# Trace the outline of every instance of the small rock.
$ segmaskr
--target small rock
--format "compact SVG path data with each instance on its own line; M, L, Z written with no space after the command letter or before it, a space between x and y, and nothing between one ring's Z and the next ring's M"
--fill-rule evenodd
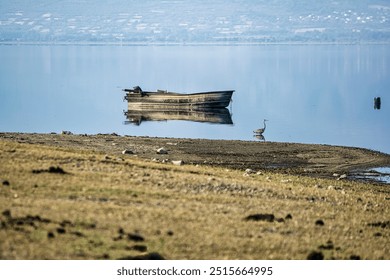
M72 234L78 237L84 237L86 236L82 233L78 231L74 231L69 233Z
M171 230L167 231L167 233L168 236L173 236L174 234L175 233Z
M350 260L361 260L360 256L356 255L351 255L350 258Z
M338 190L343 190L343 188L339 186L335 186L331 185L326 188L329 190L333 190L331 189Z
M3 211L2 214L3 216L7 218L11 218L11 211L8 209L7 209Z
M250 174L256 173L251 169L249 168L245 170L245 173Z
M315 225L320 226L324 226L325 224L323 220L320 219L316 221L315 224Z
M293 181L290 179L284 179L280 181L282 182L280 183L288 183Z
M2 182L3 186L9 186L10 184L8 180L5 180Z
M346 174L342 174L342 176L341 174L337 180L342 180L347 178L347 175Z
M306 198L309 202L313 202L311 203L315 202L316 198L314 197L308 197Z
M383 222L379 222L369 223L368 226L375 227L379 227L383 228L390 227L390 221L385 221Z
M48 172L51 173L62 174L66 174L66 173L62 168L57 166L58 167L51 166L50 168L49 166Z
M110 255L106 253L104 254L103 254L101 258L106 260L110 259Z
M287 214L285 218L287 220L291 220L292 219L292 215L291 214Z
M73 133L69 131L62 131L61 134L66 135L73 135Z
M86 227L90 229L95 229L96 228L96 224L94 223L89 223L91 224L87 224Z
M319 249L324 250L333 250L334 248L333 242L330 240L325 244L327 245L321 245L317 248Z
M185 163L181 160L172 160L172 164L179 166L183 165Z
M165 258L158 253L154 252L146 254L137 256L127 256L117 259L120 260L164 260Z
M140 242L145 241L145 238L142 236L136 233L129 233L128 235L127 233L127 238L130 240L137 242Z
M141 252L146 252L147 250L147 246L145 245L133 245L135 246L127 247L127 249L132 250L138 251Z
M339 177L340 175L341 174L335 173L334 172L333 177Z
M56 229L57 233L61 234L65 234L66 233L66 229L62 227Z
M152 252L150 253L145 255L137 256L133 259L136 260L165 260L165 258L158 253L154 252Z
M170 145L176 146L178 144L176 143L168 142L165 144Z
M34 170L31 172L37 174L45 172L51 173L62 174L67 174L67 172L65 172L62 168L57 166L57 167L52 166L50 167L48 168L50 169L42 169Z
M61 227L65 228L67 226L72 226L73 228L74 224L69 220L64 220L60 223Z
M157 154L168 154L168 151L164 148L163 147L158 149L157 150Z
M262 175L264 174L260 171L258 171L257 170L256 175Z
M322 252L314 251L313 251L307 256L307 260L323 260L324 258L324 256Z
M122 151L122 154L125 154L123 155L128 154L134 154L133 151L129 150L130 149L126 149Z
M250 221L250 220L255 221L264 221L273 222L275 220L275 216L272 214L253 214L255 215L250 215L245 218L245 220Z
M55 236L53 232L48 232L47 237L50 239L54 238Z

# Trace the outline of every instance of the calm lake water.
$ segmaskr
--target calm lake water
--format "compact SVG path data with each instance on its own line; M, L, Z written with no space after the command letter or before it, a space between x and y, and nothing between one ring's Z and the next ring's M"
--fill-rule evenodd
M315 143L363 147L390 153L390 49L388 45L275 45L253 46L78 46L1 45L0 53L0 132L59 132L63 130L90 134L115 132L124 135L221 139L234 139L258 141L253 135L252 131L263 126L263 119L269 119L264 135L265 141ZM127 109L121 89L138 85L145 90L167 89L178 92L194 92L216 90L234 89L233 101L229 109L232 116L233 125L226 125L173 120L169 121L143 122L139 125L127 124L123 111ZM381 109L374 109L374 97L381 97Z

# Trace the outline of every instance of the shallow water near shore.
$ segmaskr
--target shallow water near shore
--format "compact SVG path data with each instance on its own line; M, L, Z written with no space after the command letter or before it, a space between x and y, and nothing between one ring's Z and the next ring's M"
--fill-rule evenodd
M19 132L59 132L63 130L90 134L115 132L124 135L218 139L250 140L259 141L253 135L253 130L263 127L263 118L268 120L263 141L311 143L362 147L390 153L390 111L389 107L390 93L390 50L388 45L272 45L250 46L104 46L82 45L1 45L0 53L0 131ZM122 88L128 88L139 84L144 90L165 89L178 92L192 92L234 89L233 100L229 108L234 125L204 123L176 120L151 122L143 122L139 125L127 124L123 111L127 110L127 105L123 100ZM374 109L374 100L377 96L381 98L381 104Z
M356 174L351 176L355 179L362 180L366 180L388 184L390 184L390 168L388 167L380 167L378 168L370 169L363 172L359 172Z

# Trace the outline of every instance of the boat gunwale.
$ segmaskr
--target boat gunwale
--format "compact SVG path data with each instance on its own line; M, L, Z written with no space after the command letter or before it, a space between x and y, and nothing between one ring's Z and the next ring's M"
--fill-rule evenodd
M210 91L206 92L186 93L179 93L173 92L159 91L155 92L143 91L142 93L138 93L127 91L127 94L125 95L131 95L129 96L136 95L141 95L145 96L150 95L154 95L165 96L163 95L170 96L183 96L183 97L187 96L200 95L219 94L224 94L224 93L228 94L232 94L236 91L234 90L223 90L221 91Z

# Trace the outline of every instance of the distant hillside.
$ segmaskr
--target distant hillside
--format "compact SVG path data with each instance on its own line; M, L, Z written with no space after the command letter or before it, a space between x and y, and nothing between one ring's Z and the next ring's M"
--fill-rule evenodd
M96 1L88 0L82 1L70 0L60 1L42 0L32 1L0 1L0 42L19 42L120 43L227 43L265 43L312 42L390 42L390 2L385 0L361 0L319 1L303 0L299 1L287 0L262 0L258 1L242 0L225 1L221 0L208 1L200 0L183 1L177 0L158 1L154 0L132 1L121 0L113 1Z

